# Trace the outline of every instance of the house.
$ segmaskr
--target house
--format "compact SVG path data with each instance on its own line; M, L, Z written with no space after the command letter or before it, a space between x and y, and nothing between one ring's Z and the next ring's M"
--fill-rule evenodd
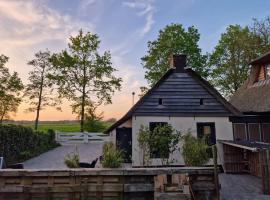
M241 116L231 116L230 119L233 125L233 134L234 138L233 141L227 141L223 142L227 157L225 157L225 170L228 172L240 173L247 172L257 176L261 176L259 152L270 148L270 52L250 62L251 69L250 70L250 74L248 78L245 82L233 95L230 100L231 104L244 114Z
M118 121L105 132L110 134L114 142L122 149L126 152L126 161L131 162L134 167L143 165L142 151L139 147L137 139L138 133L141 125L148 126L152 129L160 123L167 123L172 125L174 129L184 132L190 132L195 136L201 137L208 134L213 145L218 140L233 140L232 127L229 117L240 115L240 112L224 99L210 84L191 69L186 67L186 55L173 55L170 61L170 68L152 88ZM169 157L174 160L173 165L183 165L185 164L180 152L176 152ZM161 165L161 159L154 156L151 160L151 165ZM222 149L218 149L220 163L222 163Z

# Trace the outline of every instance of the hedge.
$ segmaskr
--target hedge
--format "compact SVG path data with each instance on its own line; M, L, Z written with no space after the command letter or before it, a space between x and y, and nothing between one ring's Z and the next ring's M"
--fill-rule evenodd
M38 131L33 131L33 128L26 127L19 125L0 125L0 156L3 156L7 164L11 164L24 161L40 154L58 146L54 139L55 139L55 134L53 130L50 130L46 133Z

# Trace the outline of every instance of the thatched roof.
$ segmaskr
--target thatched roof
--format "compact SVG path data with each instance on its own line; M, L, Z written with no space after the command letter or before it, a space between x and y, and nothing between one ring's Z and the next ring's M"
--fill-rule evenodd
M254 83L254 82L250 76L249 78L239 90L231 97L230 102L232 105L242 112L269 112L270 110L270 80L266 80L257 82Z
M249 77L240 89L239 88L231 98L229 102L235 107L242 112L247 112L245 113L251 112L255 113L258 112L262 113L263 112L270 112L270 80L268 79L258 81L258 79L261 67L262 66L266 64L270 63L270 52L267 52L267 53L255 59L248 64L252 65Z

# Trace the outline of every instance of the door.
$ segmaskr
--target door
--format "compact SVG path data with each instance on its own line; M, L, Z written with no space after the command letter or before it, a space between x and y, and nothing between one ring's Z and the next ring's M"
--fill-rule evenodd
M122 127L124 128L117 128L116 131L116 143L117 147L123 151L124 157L124 162L127 163L131 163L132 155L132 128L128 128Z
M206 143L210 146L216 144L216 140L215 127L215 123L197 123L197 134L198 138L202 138L205 137L206 141Z

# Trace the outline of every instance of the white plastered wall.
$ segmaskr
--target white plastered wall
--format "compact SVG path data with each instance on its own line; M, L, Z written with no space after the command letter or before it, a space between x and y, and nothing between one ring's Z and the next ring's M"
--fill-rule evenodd
M142 153L138 146L137 136L141 125L149 126L149 122L166 122L172 125L174 129L181 131L183 133L190 132L197 137L197 122L215 122L216 140L233 140L232 124L227 117L161 117L133 116L132 121L132 166L141 166L143 162ZM170 155L170 159L175 161L171 164L178 165L184 165L184 161L182 157L180 152L176 152ZM218 160L219 164L223 164L223 150L222 145L217 142L218 154ZM151 165L160 165L162 164L160 159L151 159ZM211 162L207 164L211 164Z

